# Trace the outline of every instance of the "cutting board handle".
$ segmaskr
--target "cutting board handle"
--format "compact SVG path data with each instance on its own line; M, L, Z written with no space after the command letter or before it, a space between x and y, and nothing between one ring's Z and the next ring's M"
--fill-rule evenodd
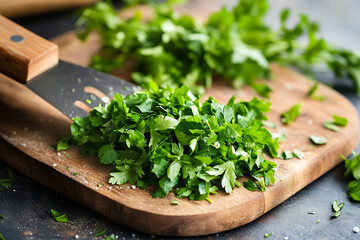
M0 72L22 83L25 83L49 69L57 64L59 55L58 46L40 37L3 16L0 14Z

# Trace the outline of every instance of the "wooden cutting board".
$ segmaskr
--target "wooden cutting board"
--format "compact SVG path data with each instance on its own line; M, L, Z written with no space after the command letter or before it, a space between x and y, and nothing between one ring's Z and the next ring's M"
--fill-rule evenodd
M308 99L307 92L314 82L293 71L276 65L271 65L273 79L269 81L275 90L271 94L272 109L268 116L270 120L280 127L269 131L287 134L287 140L281 144L281 150L301 149L305 154L305 158L301 160L296 158L289 160L273 159L278 165L276 173L276 183L268 187L266 192L249 192L244 187L236 188L230 196L221 192L210 197L212 204L205 201L190 201L186 199L178 199L179 205L171 205L171 200L175 198L173 193L162 199L155 199L150 196L151 189L143 190L137 188L133 189L131 185L114 186L107 184L111 167L101 165L96 157L81 157L79 148L72 147L65 152L57 152L49 145L57 143L59 136L68 134L71 121L43 100L22 85L0 74L0 158L13 167L39 182L121 224L150 234L174 236L190 236L211 234L238 227L256 219L285 200L341 162L339 154L348 155L357 146L359 129L358 114L350 102L337 92L323 85L318 86L317 94L326 96L326 100L322 102ZM85 65L89 62L91 55L99 49L98 39L94 36L84 45L77 41L72 32L54 40L60 47L60 55L62 59ZM249 100L256 95L248 86L238 90L231 89L223 79L217 79L211 89L206 92L223 104L233 95L239 100ZM303 103L303 113L289 126L281 125L280 114L299 102ZM322 128L323 121L331 120L333 114L348 118L348 125L335 132ZM328 140L327 145L316 146L309 141L309 135L325 136ZM116 73L128 80L129 72L125 69Z

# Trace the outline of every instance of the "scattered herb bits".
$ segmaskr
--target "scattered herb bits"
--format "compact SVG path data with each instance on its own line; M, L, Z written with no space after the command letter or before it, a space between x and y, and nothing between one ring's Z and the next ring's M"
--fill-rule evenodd
M266 238L268 238L272 236L273 235L272 231L271 233L267 233L263 236Z
M281 114L281 119L282 123L283 123L287 125L294 121L301 113L302 103L299 103L291 107L288 111Z
M340 126L346 126L348 121L347 118L341 117L342 116L333 115L334 124Z
M276 166L274 162L263 159L262 155L264 151L268 151L272 157L277 157L278 140L273 138L269 131L263 127L262 121L267 119L264 113L270 111L270 103L265 100L254 99L248 102L235 102L235 98L231 98L226 105L220 104L211 97L203 103L190 92L188 87L183 86L174 90L168 87L141 93L136 93L123 98L120 94L116 94L111 102L106 107L101 106L95 107L85 118L74 118L69 143L81 146L84 154L98 155L101 164L114 165L114 170L110 175L109 184L123 184L128 182L134 185L149 186L155 186L156 190L152 193L153 197L164 197L176 187L175 195L179 198L187 197L192 200L208 199L209 194L215 194L219 188L230 194L238 184L236 179L245 176L249 177L259 185L258 189L265 191L265 187L275 181L274 175Z
M292 152L288 150L285 150L281 153L283 154L278 155L278 158L285 160L287 160L291 159L295 157L299 159L303 159L304 158L304 154L301 150L295 149L294 152Z
M338 126L335 124L333 123L335 122L327 121L323 123L323 126L328 129L334 131L338 132L339 130Z
M174 205L179 205L179 203L176 199L172 199L171 204Z
M325 96L321 95L315 95L315 93L318 88L319 83L317 81L311 88L308 93L308 95L311 99L319 101L323 101L325 100Z
M293 155L299 159L303 159L305 157L304 153L300 150L299 149L295 149L293 153Z
M294 157L292 152L288 150L285 150L281 153L283 154L281 154L277 157L284 160L286 160L290 159Z
M344 205L344 203L337 204L337 200L334 200L332 204L333 211L335 212L334 215L336 218L340 216L340 212Z
M66 223L68 222L68 220L65 214L62 214L52 209L51 208L51 213L54 218L57 222L61 222Z
M328 129L334 131L339 131L339 127L337 126L341 126L343 127L347 125L347 120L346 118L335 115L333 115L333 121L327 121L323 123L323 126Z
M310 139L314 144L319 145L323 145L327 143L327 139L324 137L312 135L311 137L310 135Z

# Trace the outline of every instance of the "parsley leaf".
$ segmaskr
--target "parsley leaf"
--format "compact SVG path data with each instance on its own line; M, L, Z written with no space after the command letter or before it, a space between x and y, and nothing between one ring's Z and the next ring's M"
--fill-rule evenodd
M304 153L300 150L299 149L295 149L293 153L293 155L299 159L303 159L305 157Z
M323 137L319 136L312 135L311 134L310 139L314 144L318 145L322 145L327 143L327 139Z
M347 124L347 119L343 117L335 115L333 115L334 124L340 126L346 126Z
M176 199L172 199L171 202L172 205L179 205L179 203Z
M332 204L333 211L335 212L334 215L336 218L340 216L340 212L344 205L344 203L337 204L337 200L334 200Z
M272 236L273 235L272 231L271 233L267 233L263 236L266 238L268 238Z
M301 110L302 104L300 103L297 104L291 107L288 111L281 114L281 119L282 123L286 124L290 124L292 122L301 114Z
M58 212L52 209L51 208L51 213L54 218L57 222L61 222L66 223L68 222L68 220L65 214L61 214Z
M0 240L5 240L5 239L1 233L0 234Z
M334 131L338 132L339 130L339 129L335 123L330 121L327 121L323 123L323 126L328 129Z

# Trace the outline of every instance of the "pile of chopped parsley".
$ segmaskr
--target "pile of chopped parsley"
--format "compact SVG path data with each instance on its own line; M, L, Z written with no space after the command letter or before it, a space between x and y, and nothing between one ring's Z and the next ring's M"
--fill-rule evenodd
M98 155L101 163L115 166L109 182L113 184L123 184L128 182L142 188L149 186L156 186L152 197L164 197L175 188L175 195L180 198L187 197L192 200L208 199L209 194L215 194L219 188L230 194L236 186L242 185L236 180L244 176L251 178L243 185L250 190L260 190L265 191L265 187L275 182L274 176L276 164L263 158L264 150L273 157L277 157L278 142L263 126L262 121L267 119L264 113L269 111L271 103L255 98L248 102L235 102L235 98L231 98L225 106L210 97L203 103L190 92L188 87L183 86L174 90L168 87L127 96L123 98L120 94L116 94L109 105L95 107L85 118L74 118L71 128L71 138L67 138L67 142L81 146L84 154Z
M319 36L319 24L310 20L305 14L300 14L298 23L289 28L288 20L290 15L290 9L284 9L280 14L280 29L272 29L265 20L269 7L268 0L240 0L231 10L225 7L209 16L207 20L203 22L198 21L191 16L179 14L173 10L172 5L177 0L168 0L161 4L150 0L148 1L127 1L131 3L150 2L154 13L149 21L143 21L141 12L137 12L129 19L121 19L110 3L100 2L94 6L84 9L78 21L79 37L85 41L90 32L96 32L100 35L102 47L102 54L94 57L91 66L99 70L107 72L120 67L129 58L135 60L135 70L132 74L132 79L144 89L148 89L155 85L175 88L184 84L190 87L195 94L200 93L204 90L198 86L211 87L214 75L224 77L235 87L240 87L244 84L251 86L259 95L267 97L272 89L267 83L257 82L258 78L269 78L270 74L269 62L274 62L290 66L294 66L313 77L317 66L333 72L337 76L348 76L353 82L355 91L360 95L360 56L353 52L332 45ZM320 100L323 96L312 96Z

